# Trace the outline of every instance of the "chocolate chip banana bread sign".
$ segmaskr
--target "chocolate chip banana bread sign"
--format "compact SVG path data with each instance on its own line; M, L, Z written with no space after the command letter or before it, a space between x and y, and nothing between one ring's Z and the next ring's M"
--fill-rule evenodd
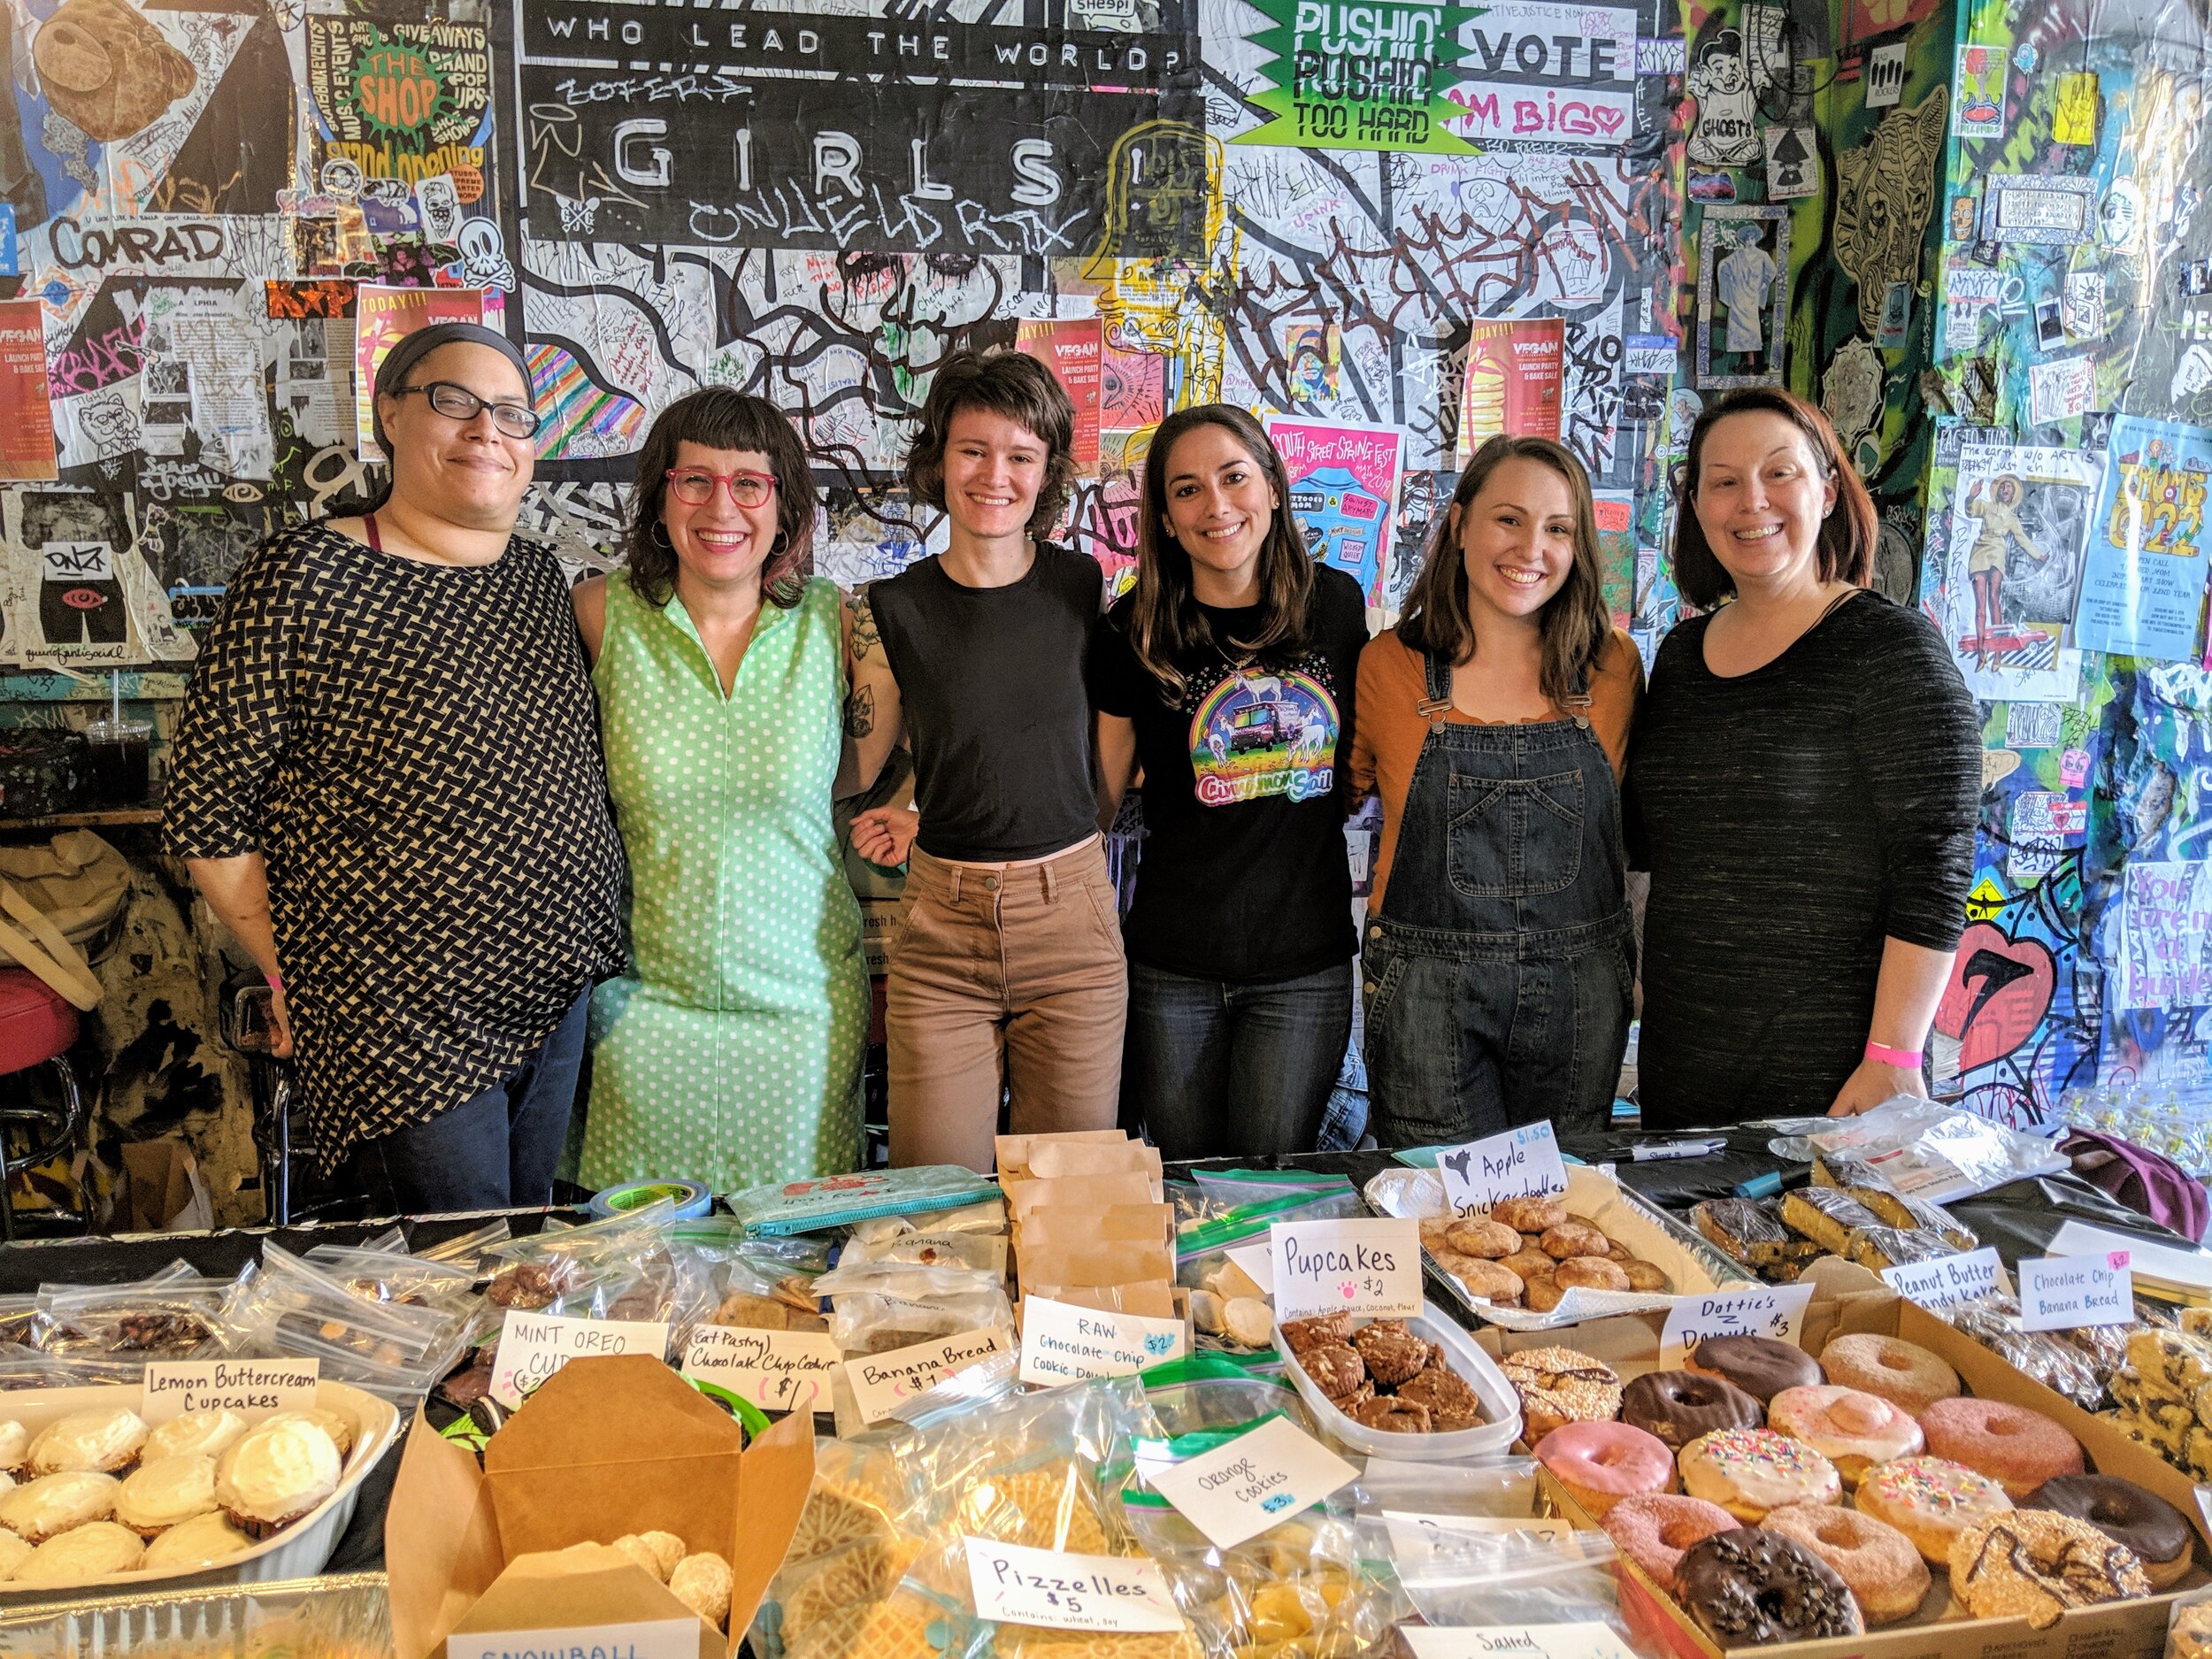
M142 14L119 0L67 0L39 30L32 42L32 56L52 110L97 142L115 141L142 130L193 88L196 81L195 66Z

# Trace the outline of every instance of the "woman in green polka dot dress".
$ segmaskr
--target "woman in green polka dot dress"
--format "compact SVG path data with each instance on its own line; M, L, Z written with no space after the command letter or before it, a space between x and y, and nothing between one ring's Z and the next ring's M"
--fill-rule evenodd
M712 388L674 403L656 420L641 453L625 577L593 579L575 589L576 612L594 663L610 784L631 872L629 973L598 987L591 1013L595 1046L580 1175L594 1187L653 1176L699 1179L721 1191L854 1169L861 1153L861 1076L869 1007L859 909L845 877L831 811L846 689L841 606L833 583L803 576L816 506L804 453L790 424L769 402Z

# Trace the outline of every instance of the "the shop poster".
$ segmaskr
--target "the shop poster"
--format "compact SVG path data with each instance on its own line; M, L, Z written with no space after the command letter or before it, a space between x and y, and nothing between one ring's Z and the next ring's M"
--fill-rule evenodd
M56 440L40 301L34 299L0 300L0 480L10 481L50 480L57 478Z
M2212 431L2121 414L2113 420L2087 539L2087 552L2075 626L2076 643L2085 649L2168 661L2197 660L2202 649L2200 624L2208 586L2204 521L2208 472L2212 470Z
M357 288L355 347L355 396L357 443L363 461L384 461L385 457L373 438L373 387L376 372L387 352L403 336L437 322L461 321L499 326L503 296L495 290L401 288L364 283Z
M2079 687L2080 653L2067 637L2082 579L2083 548L2096 491L2099 457L2062 448L1968 445L1961 448L1945 557L1946 635L1969 688L1978 700L2071 701Z
M1024 320L1018 329L1018 350L1045 364L1069 395L1075 411L1071 455L1079 469L1087 472L1097 468L1100 457L1102 326L1098 319L1072 321Z
M1382 577L1388 568L1390 533L1404 465L1405 436L1400 428L1317 420L1273 413L1265 418L1264 427L1281 456L1291 483L1291 506L1310 555L1356 579L1370 605L1380 605Z
M1456 462L1463 468L1483 442L1497 434L1559 438L1564 360L1564 323L1558 318L1512 321L1478 321L1472 325L1461 398Z
M1274 84L1248 100L1273 119L1234 139L1238 144L1470 154L1472 147L1447 127L1465 111L1444 95L1457 79L1465 55L1458 43L1464 27L1481 9L1451 4L1405 4L1401 0L1252 0L1269 25L1251 37L1253 44L1276 54L1262 70Z

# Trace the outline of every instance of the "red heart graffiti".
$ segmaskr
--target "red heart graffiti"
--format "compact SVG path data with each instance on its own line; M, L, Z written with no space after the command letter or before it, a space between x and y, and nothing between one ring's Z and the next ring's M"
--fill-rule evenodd
M2009 940L1992 924L1978 923L1966 929L1934 1021L1938 1032L1961 1041L1960 1070L1963 1074L2007 1056L2032 1037L2048 1010L2055 987L2055 961L2048 947L2035 940Z
M1609 136L1623 124L1623 114L1618 109L1599 105L1593 105L1588 111L1592 119L1603 128Z

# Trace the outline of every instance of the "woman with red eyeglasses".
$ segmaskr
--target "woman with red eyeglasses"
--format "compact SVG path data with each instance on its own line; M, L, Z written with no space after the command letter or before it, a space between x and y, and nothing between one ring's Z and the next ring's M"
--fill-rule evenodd
M723 1191L854 1169L860 1155L860 1082L869 1009L858 907L845 876L831 801L843 752L844 614L833 583L808 575L815 502L804 450L788 420L770 403L718 387L687 396L658 416L640 454L624 575L588 580L574 591L575 610L594 667L610 787L631 872L628 971L594 995L594 1058L580 1178L594 1187L649 1176L691 1179Z

